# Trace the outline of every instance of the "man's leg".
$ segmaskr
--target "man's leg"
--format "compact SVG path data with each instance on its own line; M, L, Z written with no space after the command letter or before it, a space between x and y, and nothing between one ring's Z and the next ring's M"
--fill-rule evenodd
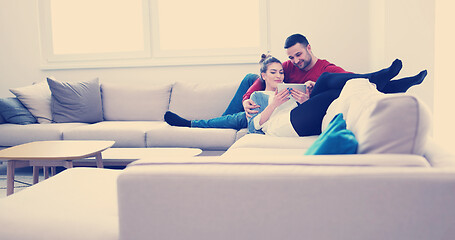
M426 69L415 76L399 79L390 81L385 86L381 91L381 92L386 93L402 93L406 92L409 88L415 85L422 83L427 74L427 73Z
M324 92L315 96L304 102L297 107L292 110L290 114L290 118L292 126L299 136L304 136L319 135L321 132L321 128L322 122L327 110L330 105L340 94L341 90L339 89L333 89Z
M242 103L243 97L243 96L254 82L260 77L256 74L248 73L241 82L235 94L230 103L223 114L221 115L223 116L240 112L244 111Z
M354 78L368 78L370 82L375 83L380 92L390 81L394 77L398 74L402 67L402 63L400 59L396 59L390 67L381 70L376 72L364 74L344 73L330 73L326 72L322 74L318 79L310 96L313 97L328 90L335 89L342 89L347 81Z

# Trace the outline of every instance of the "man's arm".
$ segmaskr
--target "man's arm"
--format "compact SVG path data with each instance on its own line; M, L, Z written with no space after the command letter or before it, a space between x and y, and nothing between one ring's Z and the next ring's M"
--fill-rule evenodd
M247 91L243 96L243 101L250 99L251 94L256 91L260 91L264 90L264 87L261 79L258 78L250 87Z
M250 99L251 94L255 92L255 91L259 91L263 90L264 87L262 83L262 80L258 79L250 86L250 87L244 95L243 98L242 103L247 117L251 117L253 113L254 114L258 112L258 111L253 109L258 109L256 108L261 107L254 102L254 101Z

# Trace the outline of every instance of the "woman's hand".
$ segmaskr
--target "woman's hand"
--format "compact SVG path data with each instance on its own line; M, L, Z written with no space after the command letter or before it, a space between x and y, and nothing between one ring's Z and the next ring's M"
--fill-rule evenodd
M291 96L300 104L308 100L310 95L309 94L307 90L307 92L303 92L299 90L293 89L291 91Z
M275 97L274 97L272 102L270 103L269 104L260 115L259 125L262 125L269 120L270 117L276 108L282 104L286 102L290 99L290 94L288 89L283 89L283 90L279 92L275 92Z
M289 90L285 89L281 90L283 91L277 92L276 91L275 96L271 104L275 108L286 102L290 99L290 94Z

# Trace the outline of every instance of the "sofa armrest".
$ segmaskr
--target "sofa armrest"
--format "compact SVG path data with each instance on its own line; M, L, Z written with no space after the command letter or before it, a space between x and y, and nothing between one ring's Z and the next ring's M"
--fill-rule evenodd
M455 235L455 205L455 171L448 169L413 168L327 167L287 165L218 164L169 164L128 167L118 178L120 233L120 239L260 239L424 239L449 239Z

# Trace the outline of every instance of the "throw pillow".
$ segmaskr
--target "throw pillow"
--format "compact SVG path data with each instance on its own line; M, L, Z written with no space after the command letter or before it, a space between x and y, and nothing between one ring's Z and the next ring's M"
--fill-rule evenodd
M0 101L0 115L5 121L6 122L16 124L20 124L24 125L29 124L36 123L37 121L33 116L17 98L1 98Z
M102 106L99 82L98 78L84 82L63 82L48 78L47 80L52 93L51 106L53 121L59 123L74 122L93 123L98 122L103 120Z
M344 114L345 119L349 129L354 133L359 143L358 150L358 154L412 154L423 155L428 137L431 127L431 114L428 108L424 103L414 96L406 93L386 94L380 92L366 79L354 79L347 82L338 98L330 105L324 118L324 120L330 120L339 111ZM322 129L325 125L323 121Z
M346 123L343 118L343 114L341 113L335 116L329 124L327 128L322 132L313 144L309 148L305 153L305 155L317 155L340 154L355 154L357 151L358 143L354 135L351 131L346 129Z
M31 113L37 120L40 123L52 123L51 102L51 93L48 86L47 82L42 82L25 87L10 89L10 90L21 102Z

